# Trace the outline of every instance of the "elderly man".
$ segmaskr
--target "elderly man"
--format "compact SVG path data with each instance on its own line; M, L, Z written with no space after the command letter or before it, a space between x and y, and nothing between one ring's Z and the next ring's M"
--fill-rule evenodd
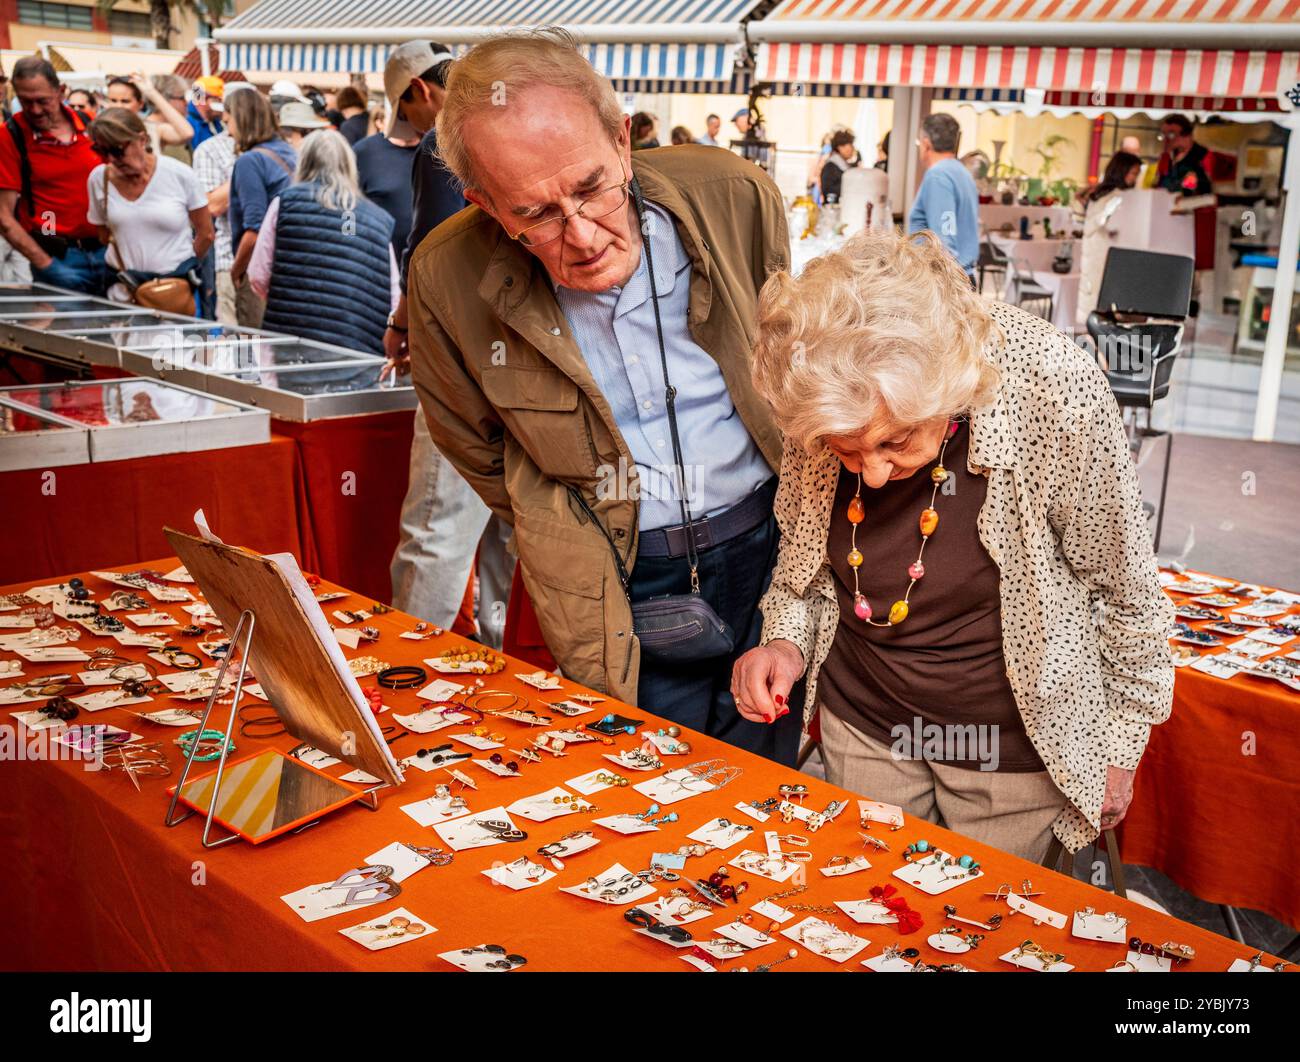
M749 379L757 293L768 276L788 264L783 202L774 184L754 167L693 145L632 153L628 124L610 84L592 69L562 30L502 36L479 45L453 66L437 128L442 158L475 206L435 229L412 259L409 288L413 377L434 441L493 509L513 527L521 569L548 646L568 676L760 754L792 763L799 730L797 712L770 730L740 717L728 688L732 660L755 643L761 627L757 607L778 547L771 503L782 442ZM698 631L697 637L671 642L678 623Z

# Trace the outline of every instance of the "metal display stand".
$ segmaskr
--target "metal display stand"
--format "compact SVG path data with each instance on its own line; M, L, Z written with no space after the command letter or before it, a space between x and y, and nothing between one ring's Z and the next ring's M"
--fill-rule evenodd
M230 709L218 758L214 785L206 816L201 842L204 848L216 848L244 838L234 832L213 841L210 837L218 802L221 796L221 784L230 750L232 733L245 680L256 620L254 613L247 609L241 613L227 651L223 658L198 726L200 732L207 730L211 714L221 693L225 676L238 645L239 649L239 670L230 699ZM164 822L167 827L174 827L186 821L198 812L184 808L178 818L176 810L200 744L197 739L190 743L181 775L173 791ZM378 810L378 791L388 784L382 782L367 789L354 801L373 811ZM292 830L298 833L319 821L318 817Z

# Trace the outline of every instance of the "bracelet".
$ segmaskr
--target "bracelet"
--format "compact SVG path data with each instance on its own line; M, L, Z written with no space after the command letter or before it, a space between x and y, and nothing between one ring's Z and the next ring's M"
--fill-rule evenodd
M376 677L377 684L383 687L394 690L414 689L426 684L427 672L423 668L416 666L396 666L381 670Z
M221 730L207 729L186 732L174 740L186 756L196 762L207 762L218 759L223 755L223 744L228 752L235 752L235 745ZM215 743L215 747L203 752L198 751L200 747Z
M265 738L278 736L287 732L275 709L249 705L239 708L238 715L240 721L239 730L241 737ZM246 714L251 711L267 713L254 715ZM256 727L257 733L253 732Z

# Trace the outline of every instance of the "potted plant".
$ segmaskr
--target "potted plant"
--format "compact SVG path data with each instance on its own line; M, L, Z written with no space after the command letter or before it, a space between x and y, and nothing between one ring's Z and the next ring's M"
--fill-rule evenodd
M1050 192L1049 184L1060 160L1060 147L1070 142L1068 137L1060 134L1049 134L1032 149L1032 153L1038 156L1040 163L1037 177L1029 182L1028 194L1031 202L1039 202L1045 205L1054 205L1058 197Z

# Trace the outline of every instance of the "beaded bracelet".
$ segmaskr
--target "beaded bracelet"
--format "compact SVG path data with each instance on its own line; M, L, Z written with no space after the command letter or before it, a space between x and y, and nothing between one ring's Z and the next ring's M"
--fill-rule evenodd
M186 732L175 739L175 742L186 756L196 762L209 762L221 757L223 753L223 742L228 752L235 752L235 746L221 730L206 729ZM215 748L202 752L198 751L201 747L215 742Z

